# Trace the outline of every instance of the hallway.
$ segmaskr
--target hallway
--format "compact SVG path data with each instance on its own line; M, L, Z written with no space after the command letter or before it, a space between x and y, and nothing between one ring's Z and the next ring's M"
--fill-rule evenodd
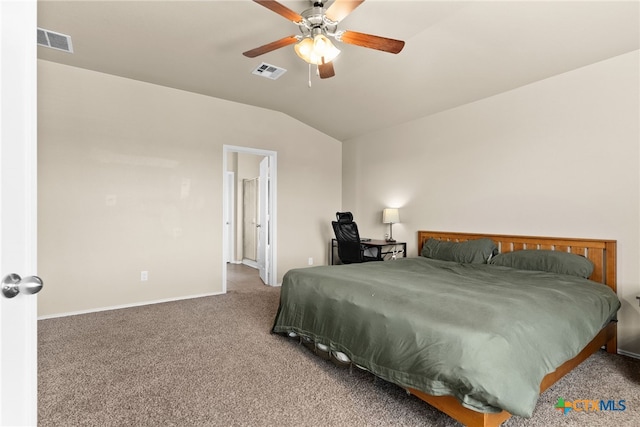
M266 286L260 278L258 269L253 268L243 264L237 264L227 263L227 292L241 292L252 291Z

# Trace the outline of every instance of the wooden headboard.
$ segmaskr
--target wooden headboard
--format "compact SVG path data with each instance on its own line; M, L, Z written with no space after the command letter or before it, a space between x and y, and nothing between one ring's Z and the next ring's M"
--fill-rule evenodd
M509 252L526 249L533 249L554 250L568 252L584 256L593 262L595 268L589 279L604 284L616 292L616 240L545 237L509 235L470 233L427 231L419 230L418 235L418 254L421 253L424 242L429 238L433 238L441 240L459 242L482 238L490 238L495 242L501 253Z

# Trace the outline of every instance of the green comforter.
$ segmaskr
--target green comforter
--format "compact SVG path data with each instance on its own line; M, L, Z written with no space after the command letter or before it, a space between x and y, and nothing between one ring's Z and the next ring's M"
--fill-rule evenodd
M483 264L461 264L418 257L392 261L336 266L324 266L290 270L284 277L279 308L273 329L277 333L294 332L347 354L352 361L380 377L404 387L411 387L433 395L454 395L466 407L482 412L493 412L503 409L515 415L530 417L537 401L541 381L544 376L575 355L614 317L620 306L618 298L607 286L572 276L514 269Z

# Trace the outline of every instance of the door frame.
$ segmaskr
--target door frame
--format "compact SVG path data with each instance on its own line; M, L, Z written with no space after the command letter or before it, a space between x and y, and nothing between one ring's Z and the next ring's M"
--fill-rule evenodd
M269 158L271 188L270 188L268 205L270 210L269 215L271 225L268 232L268 240L270 243L267 248L266 259L270 266L266 284L270 286L277 286L277 187L277 151L259 149L248 147L229 145L224 144L223 147L223 154L222 158L223 168L223 189L222 206L223 213L222 266L222 292L227 293L227 266L226 260L229 258L226 251L229 251L229 239L232 238L226 226L224 218L224 212L228 212L229 197L228 192L229 184L227 183L228 159L229 154L234 153L257 155Z

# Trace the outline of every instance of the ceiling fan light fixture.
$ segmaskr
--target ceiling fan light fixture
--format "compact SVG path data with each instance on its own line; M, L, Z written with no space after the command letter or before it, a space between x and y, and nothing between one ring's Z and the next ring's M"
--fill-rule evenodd
M328 63L335 59L341 52L327 37L322 34L316 34L313 38L307 37L304 38L298 43L294 47L296 54L307 63L316 65L320 65L324 63Z

